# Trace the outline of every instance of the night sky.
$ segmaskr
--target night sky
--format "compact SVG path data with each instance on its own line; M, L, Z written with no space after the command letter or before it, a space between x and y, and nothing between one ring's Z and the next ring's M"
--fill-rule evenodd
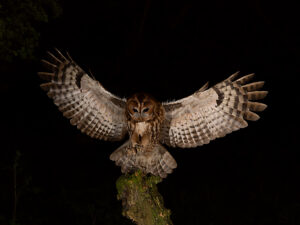
M300 70L299 20L296 7L287 3L257 0L235 1L214 0L210 1L130 0L89 1L63 1L63 15L41 28L40 45L37 52L39 58L44 58L48 50L52 51L55 47L64 52L68 51L74 60L87 72L91 73L108 90L120 97L125 97L141 91L150 93L161 101L178 99L190 95L208 81L213 85L239 70L242 75L255 72L255 81L266 81L264 89L270 92L264 101L269 107L260 114L261 118L258 122L250 122L248 127L213 141L208 145L191 149L168 149L178 163L178 168L157 187L164 198L166 207L172 210L172 219L175 224L239 225L300 224L300 202L298 129L299 86L297 82ZM6 224L12 213L12 173L9 168L13 163L16 150L21 153L17 178L20 192L17 214L20 225L46 224L132 224L121 213L121 202L117 201L115 183L122 171L109 160L109 155L124 142L111 143L92 139L83 134L69 123L38 85L42 82L36 72L46 70L37 62L19 64L11 74L2 74L1 96L4 103L2 122L2 146L0 158L1 191L0 200L0 224Z

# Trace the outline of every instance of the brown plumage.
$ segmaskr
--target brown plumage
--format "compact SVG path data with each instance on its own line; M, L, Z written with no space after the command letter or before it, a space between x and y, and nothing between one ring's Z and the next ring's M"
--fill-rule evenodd
M129 172L137 169L141 169L147 173L151 173L162 177L166 177L168 173L171 173L173 169L177 167L177 163L167 150L163 146L159 144L160 132L164 117L164 110L163 105L149 95L142 93L138 93L129 98L128 99L126 105L126 115L128 122L128 130L130 138L131 139L113 153L111 154L110 159L117 162L115 163L120 166L123 173Z
M139 169L145 172L164 177L171 173L177 166L176 162L169 152L161 144L165 144L172 147L188 148L200 146L241 128L247 127L247 120L255 121L260 118L255 112L263 111L267 105L254 101L262 99L267 95L267 91L259 91L265 85L263 81L248 83L255 76L251 73L236 80L237 72L225 80L209 88L207 83L200 89L190 96L176 101L160 103L148 94L140 93L134 95L127 99L122 99L109 92L97 81L88 76L70 57L66 57L57 50L57 55L49 53L51 61L41 60L53 72L40 72L39 76L49 82L41 85L63 114L74 125L84 133L94 138L112 141L123 140L128 133L130 139L112 153L110 157L120 167L123 174Z

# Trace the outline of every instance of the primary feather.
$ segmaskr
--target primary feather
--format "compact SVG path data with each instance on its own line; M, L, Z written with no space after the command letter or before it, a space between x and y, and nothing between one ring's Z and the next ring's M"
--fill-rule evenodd
M46 91L48 96L53 99L55 104L63 114L63 115L69 119L71 124L75 126L84 133L94 138L113 141L123 139L127 132L127 123L125 115L125 110L126 100L118 97L105 90L101 84L87 75L69 56L65 57L60 51L56 50L57 54L55 55L48 52L51 62L44 60L41 61L53 71L51 72L40 72L38 73L41 78L50 82L41 84L41 88Z
M240 78L238 80L234 80L238 73L235 73L225 80L206 90L202 89L185 98L175 101L163 103L165 110L165 120L162 129L160 139L161 142L173 147L187 148L200 146L208 143L212 140L226 135L241 128L247 127L248 124L246 120L250 120L254 121L259 119L259 116L252 111L262 111L267 107L264 103L252 102L249 100L258 100L263 98L267 95L267 91L257 91L263 86L264 82L257 82L246 84L254 77L253 73Z
M193 94L185 98L176 101L161 103L149 95L142 93L138 93L127 99L122 99L107 91L100 83L89 76L73 61L68 54L67 58L56 49L56 54L48 53L51 61L41 60L52 72L38 72L39 76L48 81L40 86L55 103L66 118L70 119L70 123L89 136L98 139L113 141L122 140L128 132L130 139L112 153L110 157L120 167L124 174L138 169L164 178L178 166L171 154L160 144L166 144L173 147L187 148L200 146L234 131L248 126L247 120L257 121L259 117L255 112L263 111L267 106L254 100L262 99L267 95L267 91L259 91L265 85L263 81L248 83L255 74L250 74L235 80L237 73L208 89L208 83Z

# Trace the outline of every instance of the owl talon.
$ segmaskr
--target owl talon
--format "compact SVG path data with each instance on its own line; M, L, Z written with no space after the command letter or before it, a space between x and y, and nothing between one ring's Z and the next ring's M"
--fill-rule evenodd
M134 147L136 151L137 152L141 152L143 150L144 146L140 144L136 144Z

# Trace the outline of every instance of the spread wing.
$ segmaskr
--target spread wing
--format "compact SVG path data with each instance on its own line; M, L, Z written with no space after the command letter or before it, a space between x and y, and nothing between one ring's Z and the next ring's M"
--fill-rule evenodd
M185 98L175 101L163 103L166 112L164 123L162 127L160 141L170 146L185 148L200 146L209 143L210 141L245 127L248 125L246 120L256 121L260 117L252 111L263 111L267 106L262 103L251 101L262 99L267 95L267 91L257 91L264 86L264 81L248 83L254 74L247 75L237 80L234 80L238 73L237 72L225 80L208 89L207 88L208 84L204 85L200 90Z
M50 68L52 72L40 72L38 73L40 77L48 81L48 83L41 84L41 88L46 91L48 96L53 100L65 117L69 118L72 125L74 125L84 133L94 138L113 141L121 140L127 134L127 124L125 114L125 110L126 100L118 97L109 92L97 81L88 76L71 58L70 56L65 57L57 50L57 54L49 53L52 62L41 60L45 65Z

